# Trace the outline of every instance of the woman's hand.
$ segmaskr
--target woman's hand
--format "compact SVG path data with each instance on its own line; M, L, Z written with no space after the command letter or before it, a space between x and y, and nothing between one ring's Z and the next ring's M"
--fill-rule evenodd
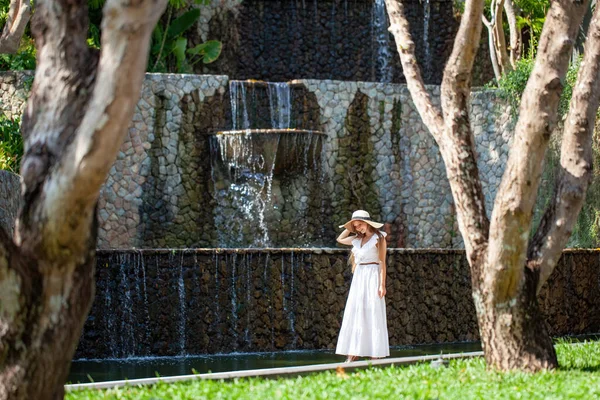
M355 236L350 236L350 231L346 229L344 229L344 231L340 234L336 240L338 241L336 242L346 245L352 245L352 241L354 240Z
M379 289L378 290L378 294L380 298L383 298L386 294L386 289L384 285L380 285Z

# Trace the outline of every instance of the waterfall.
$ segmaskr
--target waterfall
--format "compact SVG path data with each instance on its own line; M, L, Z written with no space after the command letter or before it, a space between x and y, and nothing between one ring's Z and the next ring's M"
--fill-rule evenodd
M105 301L105 309L106 331L109 337L105 341L109 343L109 352L110 356L114 357L118 357L118 351L117 336L113 334L116 330L115 329L115 314L113 311L113 305L112 292L110 282L106 282L104 295Z
M133 313L133 303L127 267L129 266L129 254L121 254L119 259L120 269L120 286L119 291L123 296L120 303L123 307L124 314L121 320L121 333L123 340L122 355L131 356L135 356L136 342L134 331L135 323Z
M213 255L215 272L214 271L215 289L215 316L214 321L215 327L218 327L221 321L220 318L220 300L219 302L220 295L220 291L219 268L219 255L216 251Z
M290 323L290 329L292 336L292 345L295 349L297 342L297 337L295 327L295 301L294 284L295 266L294 257L294 253L292 250L290 254L291 273L290 282L291 280L290 289L290 311L288 316Z
M428 73L431 69L430 67L431 63L431 54L429 40L429 35L430 9L430 0L424 0L424 8L423 43L425 58L423 71Z
M244 333L245 344L249 347L251 346L250 329L251 322L250 317L250 311L252 282L251 284L252 255L247 253L244 256L244 262L246 273L245 285L246 297L245 301L246 301L245 307L246 317L246 325Z
M231 314L233 337L234 349L237 348L238 338L238 310L236 285L237 253L234 253L231 258L231 262L227 263L227 265L231 265Z
M378 81L386 83L391 82L392 78L391 54L388 27L388 21L385 4L384 0L375 0L372 13L372 20L371 25L373 41L375 45L373 50L376 52L375 63L378 77Z
M291 106L291 94L290 85L285 82L269 82L267 85L270 109L271 121L272 128L285 129L290 128Z
M186 347L186 293L184 280L183 261L184 251L181 251L181 254L179 262L178 279L179 314L178 328L179 340L179 354L184 356Z
M245 83L241 81L232 81L229 82L231 108L232 112L232 118L233 130L242 129L250 129L250 124L248 110L246 99L246 94ZM241 120L241 126L239 126L237 122Z

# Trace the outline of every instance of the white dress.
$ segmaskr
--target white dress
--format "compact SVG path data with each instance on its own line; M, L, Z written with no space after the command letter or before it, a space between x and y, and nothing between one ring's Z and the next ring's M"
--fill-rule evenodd
M360 265L366 263L379 262L379 255L377 246L378 235L374 234L365 244L361 246L361 238L353 239L353 252L356 265L345 309L336 349L336 354L370 357L384 357L389 356L389 345L386 314L385 297L380 299L378 292L380 281L380 264ZM381 232L382 237L386 236L385 232Z

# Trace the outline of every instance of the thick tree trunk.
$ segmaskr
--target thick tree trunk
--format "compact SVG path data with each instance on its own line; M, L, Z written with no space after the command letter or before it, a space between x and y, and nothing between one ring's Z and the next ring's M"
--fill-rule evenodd
M445 69L441 93L443 117L427 95L414 59L414 49L400 0L387 0L391 31L395 37L410 92L418 110L440 147L456 206L458 222L471 268L474 298L485 356L489 366L504 370L516 368L531 371L557 367L557 361L553 346L537 303L536 292L553 268L570 234L570 227L579 209L589 178L591 162L589 149L592 121L598 106L600 55L600 32L595 32L595 38L586 49L586 72L580 73L568 123L561 161L565 170L559 186L562 200L553 205L543 226L541 237L528 252L529 231L546 148L557 118L557 107L575 36L588 4L587 0L556 0L551 5L542 34L535 65L522 99L519 118L508 162L489 223L486 217L468 113L472 64L480 34L483 8L483 0L467 0L453 50Z
M0 399L62 399L64 395L64 384L67 378L71 362L88 312L94 298L94 288L95 246L90 248L87 258L80 264L74 265L74 270L70 278L72 287L68 296L63 298L56 321L48 321L53 299L48 297L45 287L49 285L52 278L30 270L32 265L38 265L38 270L43 264L34 259L13 257L13 262L21 265L12 264L18 270L29 270L23 277L29 281L20 287L25 289L23 295L23 306L11 325L11 334L3 336L0 348L3 358L2 368L0 372ZM3 244L9 238L3 235Z
M538 279L538 272L525 267L524 279L515 299L505 303L496 303L494 292L484 291L481 284L473 286L473 296L476 307L481 340L487 365L502 370L518 369L533 372L543 369L552 369L558 367L558 363L552 340L549 335L544 317L539 307L535 289Z
M133 3L123 0L108 0L105 5L102 32L102 51L100 58L87 48L87 1L41 0L36 3L36 14L32 23L32 32L36 40L38 61L32 92L23 119L22 129L25 140L25 152L21 169L23 206L17 218L14 241L0 231L0 372L0 399L61 399L64 393L63 387L84 322L94 297L94 271L97 226L95 206L100 188L113 162L125 134L139 96L146 66L150 34L166 4L166 0L143 0Z

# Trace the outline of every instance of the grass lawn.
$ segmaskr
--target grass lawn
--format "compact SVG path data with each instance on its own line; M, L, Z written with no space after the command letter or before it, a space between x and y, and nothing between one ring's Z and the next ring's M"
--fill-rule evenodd
M556 346L561 367L555 371L532 374L515 372L501 373L486 371L483 358L451 361L448 368L433 368L427 363L402 367L375 368L351 373L329 372L287 379L265 379L255 378L225 381L198 380L189 382L141 387L131 387L101 391L95 390L68 392L66 398L71 400L94 399L144 399L148 400L169 399L326 399L458 399L462 400L473 399L600 399L600 341L574 344L560 343Z

